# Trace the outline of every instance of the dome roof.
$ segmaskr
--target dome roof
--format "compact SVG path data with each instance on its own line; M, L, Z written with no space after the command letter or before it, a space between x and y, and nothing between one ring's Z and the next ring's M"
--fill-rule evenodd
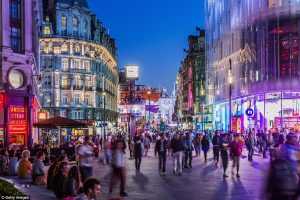
M70 6L74 6L75 2L77 2L80 7L89 8L88 5L87 1L85 0L56 0L56 3L69 4Z

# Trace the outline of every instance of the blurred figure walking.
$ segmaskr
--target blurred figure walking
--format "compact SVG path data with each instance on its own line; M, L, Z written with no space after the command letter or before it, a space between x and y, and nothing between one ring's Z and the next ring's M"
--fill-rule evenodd
M118 139L112 143L112 172L110 184L109 189L110 194L112 193L116 180L115 181L116 178L120 180L120 196L128 196L128 195L125 191L125 170L124 161L123 154L124 156L123 149L123 142L119 139Z

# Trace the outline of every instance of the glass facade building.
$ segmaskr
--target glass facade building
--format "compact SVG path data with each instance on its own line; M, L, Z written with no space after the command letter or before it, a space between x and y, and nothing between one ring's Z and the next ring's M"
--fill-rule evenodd
M210 118L212 118L212 129L221 129L228 130L231 117L231 126L234 131L241 131L248 128L252 128L261 129L274 127L279 128L283 127L298 128L300 96L299 92L300 88L299 84L300 66L299 38L300 30L300 0L247 0L243 1L235 0L205 0L206 12L206 55L207 59L206 63L207 69L206 73L207 87L207 108L212 110ZM233 78L232 84L229 80L230 71ZM230 115L229 102L231 96L231 113Z

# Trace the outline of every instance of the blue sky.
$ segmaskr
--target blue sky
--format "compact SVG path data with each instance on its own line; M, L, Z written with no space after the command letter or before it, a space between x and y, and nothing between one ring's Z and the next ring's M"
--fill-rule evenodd
M176 78L176 74L185 55L182 48L187 48L187 37L191 34L196 34L196 26L204 29L204 0L88 0L89 5L91 12L95 13L109 31L110 35L115 38L117 43L119 68L123 68L127 64L137 64L141 66L140 78L138 83L153 87L166 87L170 93Z

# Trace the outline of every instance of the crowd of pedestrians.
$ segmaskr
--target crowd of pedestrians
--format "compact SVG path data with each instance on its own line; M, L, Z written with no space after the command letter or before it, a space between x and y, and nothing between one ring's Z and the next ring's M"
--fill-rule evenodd
M76 146L76 163L70 163L68 157L63 152L57 156L50 166L48 170L45 170L44 162L46 154L42 151L37 152L33 161L29 161L30 155L30 151L26 149L20 154L16 151L10 159L6 148L0 151L0 175L16 175L20 178L25 179L32 179L32 184L39 185L47 185L47 189L52 190L58 199L89 199L97 197L100 193L101 186L94 173L94 165L100 163L95 160L99 156L99 161L103 164L110 164L111 168L111 176L109 184L109 193L111 196L118 180L120 183L119 196L129 196L125 190L126 182L125 153L129 149L129 155L134 162L137 175L143 170L142 160L149 156L149 149L152 147L154 151L154 156L158 158L158 170L161 175L165 175L168 167L166 162L168 158L172 158L173 162L172 169L174 174L181 176L184 171L193 167L193 159L197 159L202 153L204 158L204 163L208 163L208 152L212 148L213 157L213 161L217 167L220 160L223 168L223 178L229 177L227 172L229 163L232 162L231 171L231 175L240 178L240 166L241 158L247 149L248 155L247 157L249 162L254 162L254 152L261 154L263 158L270 158L271 161L267 184L267 194L268 198L273 200L296 199L299 193L298 162L300 148L299 147L299 136L291 130L288 132L280 132L277 130L264 131L260 130L250 130L246 132L238 133L216 131L212 134L204 133L195 133L191 131L162 132L155 134L143 133L130 137L120 134L105 136L101 142L89 136L85 136L82 144ZM95 151L95 144L99 148L99 151Z

